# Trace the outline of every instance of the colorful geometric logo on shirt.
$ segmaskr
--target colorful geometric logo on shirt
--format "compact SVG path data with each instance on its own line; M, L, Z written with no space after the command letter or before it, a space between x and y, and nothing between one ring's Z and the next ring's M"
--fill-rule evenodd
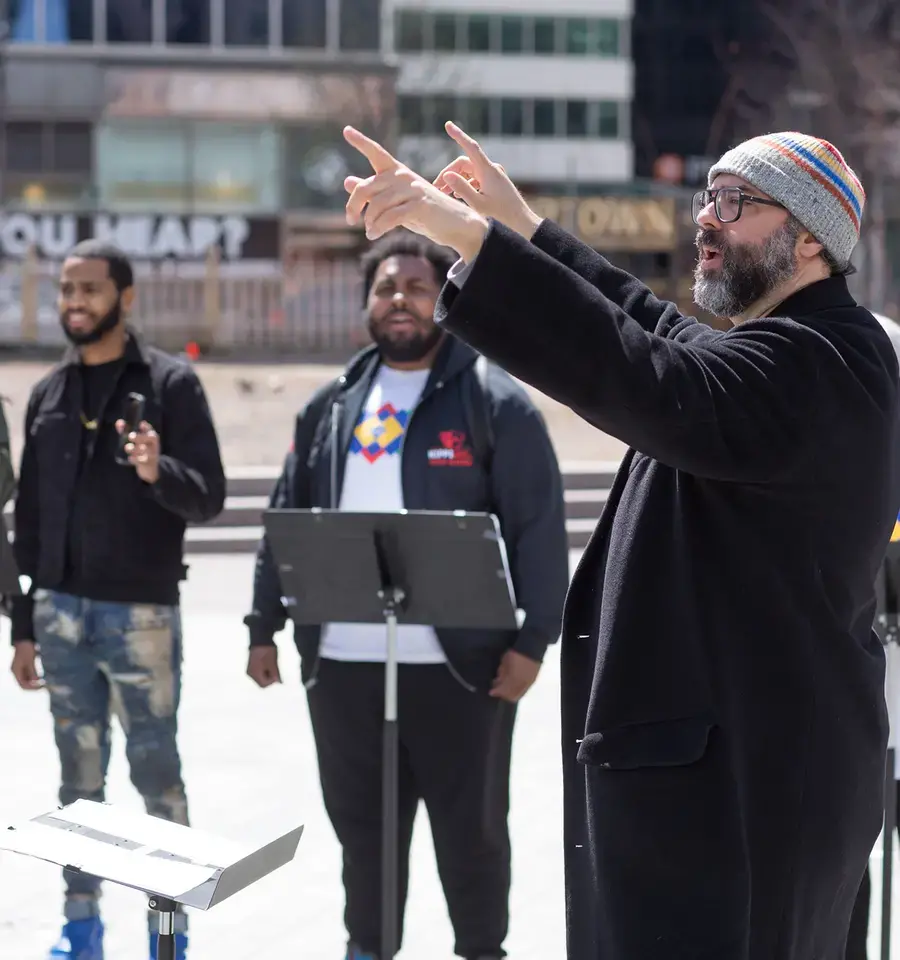
M895 522L892 534L889 542L895 542L900 541L900 514Z
M361 454L369 463L373 463L385 454L392 455L399 453L409 416L409 411L397 411L391 403L386 403L374 413L364 415L354 430L350 448L350 454Z

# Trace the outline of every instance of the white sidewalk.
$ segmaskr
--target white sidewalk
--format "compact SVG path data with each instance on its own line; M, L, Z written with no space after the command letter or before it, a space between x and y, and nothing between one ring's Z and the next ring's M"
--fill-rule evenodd
M286 632L280 640L283 686L260 692L246 676L246 631L240 620L248 608L252 571L252 557L196 559L184 592L185 670L180 739L193 824L236 839L267 839L300 822L307 824L295 863L207 914L192 912L192 960L342 960L344 945L339 851L322 807L305 699L298 679L298 659ZM562 862L558 684L558 655L552 652L537 685L521 707L514 759L512 828L514 856L511 933L506 945L512 960L561 960L564 955L564 906ZM19 692L8 672L8 622L4 620L0 653L0 762L4 771L0 800L0 824L55 808L58 766L45 694ZM42 960L58 932L61 884L57 867L0 851L0 956L5 960ZM403 960L452 960L452 935L435 868L424 807L417 821ZM109 885L103 903L109 960L147 960L144 902L141 895ZM121 735L116 731L107 800L141 807L129 780Z

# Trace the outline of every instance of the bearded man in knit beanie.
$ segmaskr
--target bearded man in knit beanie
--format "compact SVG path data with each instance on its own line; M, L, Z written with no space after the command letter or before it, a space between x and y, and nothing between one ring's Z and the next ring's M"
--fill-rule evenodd
M764 135L737 146L712 167L707 187L693 199L699 254L695 291L698 304L733 321L723 332L686 315L563 229L533 213L500 166L452 123L446 129L465 151L430 184L351 127L344 135L372 163L373 177L347 179L349 222L364 220L371 238L402 225L455 249L461 255L436 306L436 320L483 355L629 445L598 524L572 579L562 624L562 728L568 957L572 960L842 960L854 899L881 825L887 734L883 649L873 629L876 578L900 505L898 361L881 324L852 298L845 278L863 219L864 188L837 148L798 132Z

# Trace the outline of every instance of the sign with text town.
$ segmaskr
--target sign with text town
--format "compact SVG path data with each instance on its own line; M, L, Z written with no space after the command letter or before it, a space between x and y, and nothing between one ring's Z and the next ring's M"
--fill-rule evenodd
M676 205L672 197L650 197L597 195L585 197L555 197L541 196L529 198L529 203L538 215L552 220L576 235L584 242L598 249L614 252L663 252L673 250L677 244Z
M205 259L211 247L218 245L223 262L247 260L277 260L280 256L280 221L275 218L257 218L238 215L219 216L211 215L173 216L97 214L93 215L59 214L39 214L28 212L8 212L0 216L0 258L24 259L32 247L40 259L63 259L70 249L81 240L94 238L114 243L135 261L156 260L194 261Z

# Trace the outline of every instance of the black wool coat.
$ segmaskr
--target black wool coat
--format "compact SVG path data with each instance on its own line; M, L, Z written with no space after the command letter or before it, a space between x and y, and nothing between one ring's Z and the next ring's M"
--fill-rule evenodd
M898 363L888 338L871 314L854 302L842 277L816 281L778 306L778 316L752 320L723 333L689 317L546 220L529 243L495 222L466 277L444 288L436 317L447 329L510 372L629 445L604 512L570 585L562 627L562 688L568 956L571 960L840 960L853 903L881 823L887 732L883 649L873 631L874 584L900 502L898 459Z

